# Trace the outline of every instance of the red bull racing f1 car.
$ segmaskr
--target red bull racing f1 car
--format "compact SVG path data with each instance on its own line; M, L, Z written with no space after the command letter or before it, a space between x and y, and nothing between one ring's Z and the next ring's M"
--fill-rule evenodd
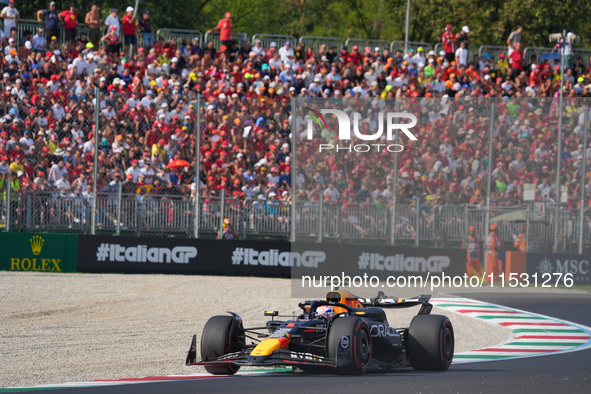
M220 315L210 318L203 329L200 351L201 361L197 360L196 335L194 335L186 361L186 365L202 365L211 374L234 374L243 366L292 366L298 371L331 370L339 374L361 374L365 372L383 372L402 367L412 367L418 370L444 371L448 369L452 361L454 352L454 332L450 320L444 316L430 314L432 306L429 302L430 296L421 296L411 299L393 299L380 292L376 298L364 299L342 290L334 290L327 293L325 300L311 300L298 303L303 312L296 318L281 321L277 311L266 311L264 315L272 317L265 326L245 328L239 315L229 312L231 316ZM420 309L408 328L396 328L389 325L383 308L404 308L419 305Z

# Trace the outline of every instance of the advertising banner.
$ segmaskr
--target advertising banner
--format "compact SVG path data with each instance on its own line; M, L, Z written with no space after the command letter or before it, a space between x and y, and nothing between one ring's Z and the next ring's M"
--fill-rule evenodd
M533 278L537 278L539 288L544 282L549 286L554 287L555 282L563 283L566 275L572 276L572 284L584 284L589 285L591 282L590 264L591 256L583 254L563 254L541 253L527 253L527 272L530 277L530 282L533 283Z
M0 247L3 252L0 258L0 269L4 270L19 271L54 272L77 272L78 239L78 235L73 234L19 233L0 233Z
M445 272L456 275L465 273L465 252L461 250L363 245L301 243L294 244L280 241L232 241L195 239L92 236L80 235L79 240L79 271L88 272L162 273L284 277L288 278L292 273L327 274L346 272L354 275L364 272L379 276L416 274L425 276L429 273Z
M287 260L283 253L289 252L289 243L281 242L241 241L208 240L202 239L157 238L121 237L81 235L79 239L79 272L159 273L255 276L289 277L290 267L279 265L279 260L283 259Z
M315 259L303 259L292 266L292 296L310 296L313 290L320 290L320 294L336 285L351 288L365 288L386 290L385 282L399 278L412 278L424 286L434 277L462 277L466 272L466 251L461 249L433 248L420 248L400 246L392 246L336 244L327 243L319 244L293 243L292 251L303 256L319 250L319 255L314 254ZM409 282L405 280L403 287L409 286Z

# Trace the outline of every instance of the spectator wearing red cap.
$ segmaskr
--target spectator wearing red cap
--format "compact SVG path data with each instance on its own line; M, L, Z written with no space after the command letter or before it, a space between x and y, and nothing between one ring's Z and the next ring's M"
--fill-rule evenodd
M4 175L9 173L10 171L10 167L9 158L5 155L4 155L0 157L0 175Z
M166 140L164 139L159 139L157 143L152 145L151 150L151 152L152 158L158 155L161 159L166 157L166 149L165 151Z
M127 168L126 173L127 177L131 176L132 182L137 183L139 176L141 172L141 168L139 167L139 163L137 159L133 159L131 162L131 167Z
M497 67L500 74L500 76L506 76L509 70L509 63L505 54L501 53L499 56L499 59L497 63Z
M117 32L117 26L110 26L107 34L101 38L101 41L107 43L107 52L114 56L119 54L121 46L121 41Z
M442 43L444 46L444 50L446 59L450 62L455 59L455 54L456 50L455 46L456 42L456 37L453 32L451 24L447 24L444 32L442 35Z
M359 51L358 50L358 46L354 45L351 52L347 57L347 62L352 62L355 66L359 66L362 62L363 61L363 57Z
M214 30L220 30L220 37L221 45L226 47L226 52L230 50L232 42L232 21L230 12L225 12L225 18L219 21L217 26L209 30L208 29L208 34Z

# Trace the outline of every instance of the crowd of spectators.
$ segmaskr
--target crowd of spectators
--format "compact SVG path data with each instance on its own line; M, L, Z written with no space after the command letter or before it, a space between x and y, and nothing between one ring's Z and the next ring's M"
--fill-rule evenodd
M108 35L100 37L97 33L103 23L94 6L85 19L91 28L90 38L76 33L75 24L66 25L66 45L59 46L56 27L59 20L78 20L75 6L58 14L54 3L37 15L47 28L18 35L6 16L15 12L2 10L5 26L0 64L2 76L0 83L0 187L18 192L55 190L63 195L90 193L92 183L94 146L99 145L97 188L102 191L115 191L121 182L125 193L141 193L219 196L222 190L232 198L291 200L291 97L370 98L412 98L432 100L448 97L446 112L431 109L427 100L419 106L407 105L419 118L417 143L411 144L399 155L398 181L399 203L411 203L416 199L425 204L464 203L485 204L489 98L495 99L497 114L494 124L492 200L494 205L521 205L524 183L535 183L539 200L555 199L556 155L560 66L551 62L524 61L518 35L509 40L511 64L503 53L498 59L486 54L480 59L470 45L470 29L466 26L457 34L449 24L442 35L443 51L437 53L420 48L403 53L368 47L339 48L321 45L318 50L288 41L272 43L266 48L256 39L253 45L227 40L217 49L211 41L200 47L198 40L150 39L149 12L144 12L141 21L135 21L133 7L128 7L121 32L116 8L107 17ZM360 161L353 157L320 161L318 155L303 155L297 180L302 199L316 200L321 194L328 202L390 203L392 191L391 153ZM582 186L575 176L591 167L582 164L583 120L581 105L569 100L589 96L590 65L575 59L565 75L564 90L568 114L565 118L562 178L568 189L568 202L574 207ZM201 113L199 174L195 174L197 112ZM96 91L100 92L99 131L94 130ZM231 28L231 16L228 12L217 28ZM537 108L521 98L546 99ZM136 34L145 34L143 47L137 47ZM194 108L197 94L201 94L200 108ZM586 189L591 194L591 177Z

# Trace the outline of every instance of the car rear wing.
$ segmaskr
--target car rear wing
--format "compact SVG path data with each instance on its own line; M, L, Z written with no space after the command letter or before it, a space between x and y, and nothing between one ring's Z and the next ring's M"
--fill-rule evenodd
M419 314L428 314L431 312L432 306L429 302L431 295L422 295L407 299L390 297L380 291L376 297L372 298L358 298L358 301L365 307L397 308L406 308L420 305L421 307Z

